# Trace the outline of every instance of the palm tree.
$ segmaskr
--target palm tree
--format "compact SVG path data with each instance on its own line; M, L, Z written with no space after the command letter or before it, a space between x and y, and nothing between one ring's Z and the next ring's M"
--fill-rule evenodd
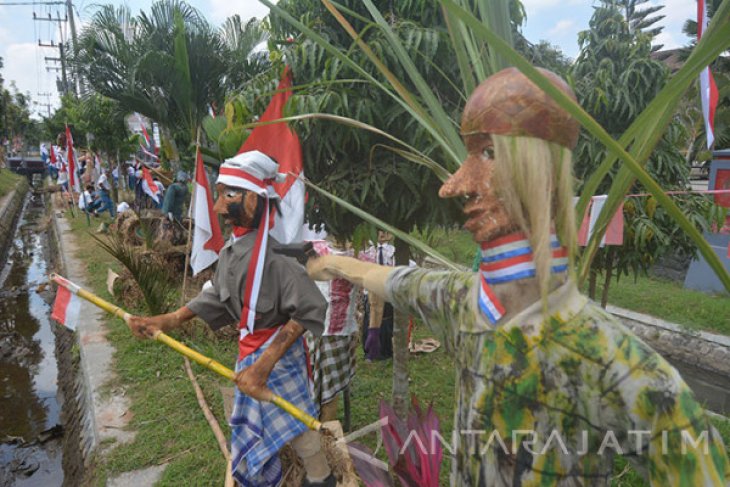
M225 50L226 70L226 87L230 92L241 88L243 84L267 70L271 64L268 58L268 54L265 44L269 38L269 34L260 20L253 18L244 24L238 14L228 17L220 29L219 34Z
M93 17L91 23L80 34L78 56L73 60L94 91L119 102L124 109L140 113L160 123L173 149L172 159L178 159L175 139L186 147L195 139L196 133L211 104L220 102L224 99L226 66L223 44L218 34L196 9L183 2L175 0L161 0L152 5L149 13L144 12L133 18L128 7L103 6Z

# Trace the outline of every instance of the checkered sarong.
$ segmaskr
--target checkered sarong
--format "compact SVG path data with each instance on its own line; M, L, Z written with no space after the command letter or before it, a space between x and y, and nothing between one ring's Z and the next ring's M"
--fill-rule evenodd
M338 393L348 387L355 374L355 355L358 339L357 334L342 336L327 336L315 337L310 333L306 333L307 344L313 371L313 396L316 402L321 405L331 401Z
M297 437L308 429L305 425L272 403L258 401L242 393L236 387L234 405L230 423L232 430L231 450L233 475L242 486L251 487L275 486L281 481L282 471L278 452L288 442ZM267 384L271 391L313 416L318 417L318 409L310 394L304 340L300 338L295 342L278 362L269 377ZM264 345L237 363L236 372L251 366L269 345L276 335L275 333Z

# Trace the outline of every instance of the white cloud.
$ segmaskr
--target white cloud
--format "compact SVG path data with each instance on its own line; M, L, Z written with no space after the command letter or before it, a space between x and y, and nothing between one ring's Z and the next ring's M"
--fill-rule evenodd
M528 15L533 12L546 9L555 7L560 5L561 6L578 5L582 3L582 0L523 0L522 3Z
M41 54L38 50L37 43L17 43L5 45L3 76L7 88L14 80L18 90L23 93L30 93L32 99L45 103L47 98L38 96L39 92L52 93L52 101L57 100L55 81L55 72L46 72ZM45 114L46 107L31 107L33 111L42 110Z
M570 19L562 19L555 24L555 26L548 30L548 35L553 36L561 36L574 33L576 30L576 25L574 20Z
M656 13L656 15L663 15L666 17L657 23L664 28L661 35L657 37L656 44L664 44L666 49L681 47L689 43L689 38L682 32L682 28L687 19L696 19L696 2L689 2L685 0L662 0L650 2L653 5L664 5L663 9Z
M269 8L255 0L236 1L226 0L209 0L210 6L210 10L202 13L207 16L210 16L211 21L215 24L220 24L228 17L235 14L239 14L244 21L254 17L261 18L269 14Z
M673 34L665 30L661 33L653 40L652 45L663 45L662 50L676 49L681 47L686 43L682 42L678 42Z

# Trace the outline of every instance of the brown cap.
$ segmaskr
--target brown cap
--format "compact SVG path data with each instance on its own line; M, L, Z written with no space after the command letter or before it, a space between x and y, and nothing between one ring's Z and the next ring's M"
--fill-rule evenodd
M579 124L574 118L516 68L512 67L500 71L488 78L477 87L468 99L463 112L461 127L462 134L485 133L504 135L535 137L573 149L577 142L579 131ZM541 68L536 68L557 87L575 100L574 93L564 80L552 72Z

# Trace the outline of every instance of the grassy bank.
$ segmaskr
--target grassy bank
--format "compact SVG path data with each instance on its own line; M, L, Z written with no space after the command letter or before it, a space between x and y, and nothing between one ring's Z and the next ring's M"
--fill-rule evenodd
M7 169L0 169L0 197L2 197L13 189L23 177L16 174Z
M131 418L129 428L137 432L133 442L115 446L107 456L96 458L92 485L104 486L107 479L124 472L155 465L168 464L161 485L220 485L223 481L225 463L212 433L198 405L193 389L184 369L182 356L158 343L134 339L121 319L109 319L107 323L109 330L108 338L116 350L114 357L114 367L119 380L109 387L105 394L123 394L129 399ZM85 218L76 211L76 219L66 214L79 245L77 257L86 267L85 271L93 291L105 299L115 301L106 290L107 267L120 272L119 265L107 254L99 248L91 235L104 219L92 219L90 227ZM234 343L217 340L207 333L204 326L198 326L184 336L171 332L172 336L184 340L187 345L225 364L231 364L234 356ZM219 386L225 384L223 380L193 363L193 370L216 417L225 425ZM140 309L127 309L131 312L144 312Z
M109 339L117 351L114 356L116 370L119 380L106 389L105 394L125 394L130 401L130 429L137 432L133 442L115 447L106 455L97 457L93 485L105 485L107 479L126 471L168 463L160 485L221 485L226 467L209 427L200 410L190 383L184 371L182 358L161 344L134 339L120 320L109 320ZM442 432L450 432L453 424L454 390L455 373L453 359L442 348L433 353L413 356L410 363L411 390L424 406L432 402L440 419ZM352 429L357 430L377 420L379 400L391 397L391 361L368 363L363 360L362 351L358 349L358 369L352 388ZM93 219L91 227L79 214L70 223L79 243L78 258L83 261L93 290L106 299L113 300L106 290L106 269L120 270L117 265L88 234L97 228L101 219ZM188 331L172 335L226 365L232 365L235 352L233 339L220 339L209 333L203 324ZM227 433L219 388L227 383L212 373L192 365L207 400ZM619 458L615 466L617 486L639 486L648 485ZM445 234L444 239L451 242L450 249L456 249L454 257L468 254L472 244L461 236L458 241ZM442 466L441 485L448 485L449 460L445 460ZM726 444L730 444L730 423L719 423ZM416 327L415 338L430 335L424 327ZM375 447L375 435L370 434L364 442ZM663 288L652 288L645 293L663 293ZM629 280L624 280L617 289L633 283ZM628 289L626 295L639 293Z

